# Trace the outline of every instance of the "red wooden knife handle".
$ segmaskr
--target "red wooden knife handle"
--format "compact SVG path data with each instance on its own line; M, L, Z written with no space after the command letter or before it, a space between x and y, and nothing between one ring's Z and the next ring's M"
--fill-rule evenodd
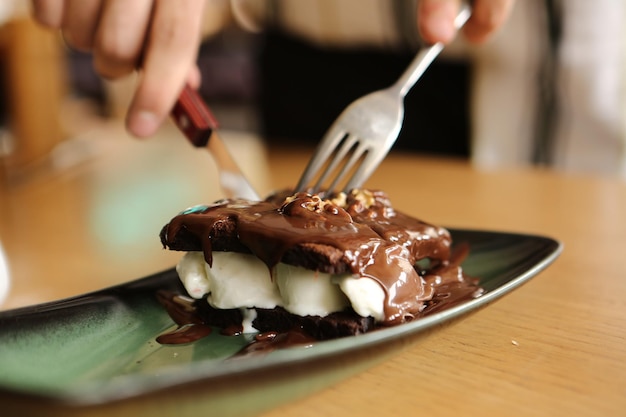
M198 92L193 89L186 84L171 112L174 122L192 144L196 147L202 147L206 146L213 130L218 128L218 123L214 116Z

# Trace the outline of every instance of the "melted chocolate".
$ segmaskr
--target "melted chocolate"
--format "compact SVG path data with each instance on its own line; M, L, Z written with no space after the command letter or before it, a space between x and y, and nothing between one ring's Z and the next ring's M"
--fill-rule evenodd
M159 291L156 298L166 310L169 316L178 326L176 330L159 335L155 340L161 344L169 344L173 345L191 343L211 334L212 327L204 323L204 319L196 306L199 301L189 299L171 291ZM237 353L235 357L251 356L268 353L274 350L296 346L306 346L311 345L317 340L300 328L295 327L285 332L270 331L257 334L252 342L247 345ZM241 335L244 331L240 325L231 325L221 330L220 334L227 336Z
M272 270L277 263L284 262L288 252L299 245L311 244L324 245L339 249L343 255L339 261L347 266L349 272L357 276L370 278L378 281L386 293L385 314L385 324L396 324L417 317L434 294L432 285L427 285L413 266L419 259L428 258L435 264L446 265L450 252L451 237L445 229L433 226L393 210L386 196L381 191L369 194L372 201L366 206L361 199L351 195L347 199L343 207L321 200L316 196L300 193L286 200L281 196L274 196L265 201L225 200L213 205L196 207L178 215L165 227L161 235L164 246L174 248L178 234L183 230L199 243L208 264L212 265L213 238L216 227L223 222L233 222L235 229L232 233L238 243L260 259Z
M434 292L432 299L427 302L426 307L422 313L424 315L430 314L438 312L479 296L483 293L483 289L479 285L479 279L468 277L463 271L461 264L469 252L469 245L463 244L457 247L455 251L451 254L450 260L444 264L438 265L426 271L423 275L426 284L432 287Z
M156 341L161 344L175 344L173 345L191 343L209 335L212 331L210 326L203 324L190 324L183 326L179 326L175 331L163 334L157 337Z
M179 327L173 331L157 336L156 341L161 344L179 344L190 343L207 336L211 333L211 327L204 323L203 319L197 313L193 300L187 298L175 293L167 291L159 291L157 294L157 299L165 308L171 318Z
M239 324L234 324L222 329L219 333L226 336L237 336L243 334L243 326Z
M236 354L235 357L262 355L267 354L274 350L298 346L306 347L313 344L317 341L300 328L293 328L288 331L282 332L271 331L257 334L252 342L247 345Z

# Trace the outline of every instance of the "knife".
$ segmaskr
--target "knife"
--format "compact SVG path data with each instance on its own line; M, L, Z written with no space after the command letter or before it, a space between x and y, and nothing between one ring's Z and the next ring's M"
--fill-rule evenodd
M221 187L228 198L240 198L257 201L261 199L258 194L253 188L225 146L217 132L218 122L198 92L186 84L171 112L172 117L175 123L192 145L199 148L204 147L212 154L218 166L219 172L219 180Z

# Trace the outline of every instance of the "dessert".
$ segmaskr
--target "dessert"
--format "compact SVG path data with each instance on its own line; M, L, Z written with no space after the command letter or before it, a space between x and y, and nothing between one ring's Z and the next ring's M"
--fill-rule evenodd
M285 332L297 328L316 339L326 339L363 333L379 327L403 323L447 305L480 295L476 280L465 276L460 265L465 252L452 253L452 238L446 229L426 223L395 210L384 192L361 189L326 198L322 195L283 192L272 195L263 201L222 200L211 205L191 207L176 216L161 230L160 237L164 248L186 252L177 266L179 276L205 324L240 332Z

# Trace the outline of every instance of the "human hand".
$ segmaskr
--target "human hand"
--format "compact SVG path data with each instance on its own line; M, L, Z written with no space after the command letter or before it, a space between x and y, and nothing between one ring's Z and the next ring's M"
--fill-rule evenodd
M429 43L443 42L448 43L454 39L456 32L454 25L454 20L459 10L460 0L420 0L418 8L418 28L424 40ZM464 35L471 42L478 43L486 41L489 37L502 26L507 19L513 6L514 0L473 0L472 5L472 14L463 28Z
M64 38L68 45L78 50L92 52L94 68L103 78L116 79L125 76L140 68L139 81L127 113L126 122L127 130L138 138L153 135L167 117L185 83L197 88L200 83L200 74L195 63L201 39L201 27L205 0L140 0L136 1L114 0L32 0L34 17L43 25L61 30Z

